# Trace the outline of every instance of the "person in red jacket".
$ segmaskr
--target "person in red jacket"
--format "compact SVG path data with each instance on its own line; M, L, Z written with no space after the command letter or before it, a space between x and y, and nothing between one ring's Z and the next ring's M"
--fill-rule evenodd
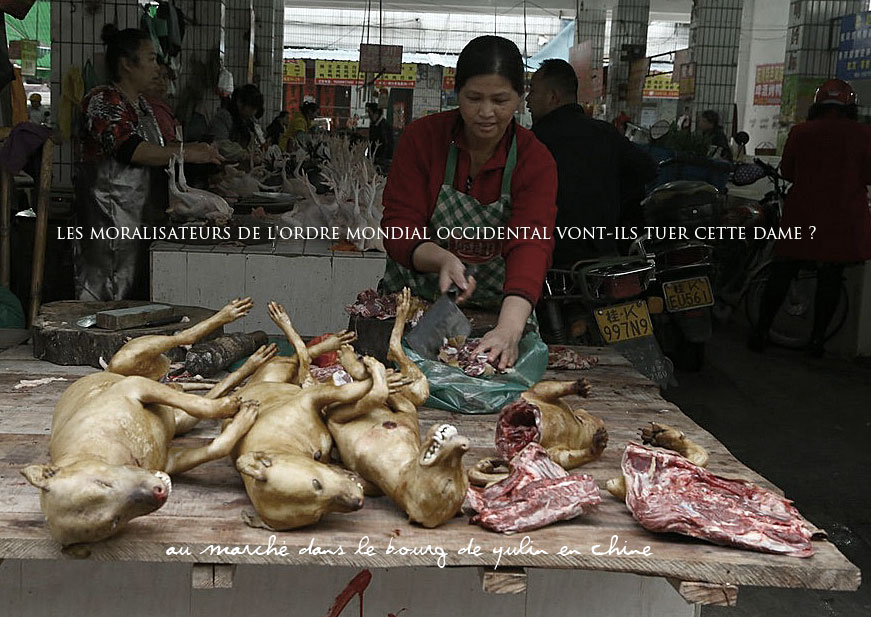
M803 265L817 265L817 281L813 327L808 348L811 354L818 357L823 356L825 335L838 304L844 266L871 259L871 217L869 213L867 187L871 182L871 127L857 123L857 95L846 81L835 79L825 82L817 91L806 122L792 128L785 145L781 163L781 175L793 183L784 205L781 228L801 228L801 239L779 240L775 246L775 257L764 292L758 325L747 343L752 350L760 351L765 347L768 332L793 280Z
M432 301L454 284L462 291L458 300L500 312L497 325L483 337L477 351L487 354L490 361L501 368L511 367L517 359L519 339L541 292L545 274L551 263L556 210L557 168L547 148L513 119L523 97L525 72L520 52L513 42L498 36L482 36L470 41L459 55L455 77L460 109L427 116L410 124L397 145L383 198L384 208L381 227L393 236L384 241L389 260L380 288L388 293L409 286L414 293ZM474 274L466 272L466 265L474 265Z

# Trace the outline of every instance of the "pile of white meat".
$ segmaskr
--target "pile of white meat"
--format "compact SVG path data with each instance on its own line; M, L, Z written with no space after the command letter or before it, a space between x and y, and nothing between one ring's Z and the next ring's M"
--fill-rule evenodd
M378 173L372 160L365 155L367 142L354 144L346 137L316 134L306 149L284 154L274 146L257 161L251 160L251 171L242 171L235 165L227 165L212 181L210 191L190 188L184 179L183 157L173 158L167 172L170 176L170 207L168 212L174 220L218 222L232 217L233 209L227 204L265 192L286 194L298 199L292 210L281 215L281 224L293 227L338 228L342 238L359 250L384 250L383 241L377 237L383 212L382 197L387 178ZM331 190L320 195L303 168L313 161L318 164L323 184Z
M293 210L281 216L283 224L294 227L337 227L344 238L359 250L377 250L384 251L383 242L372 233L379 228L383 211L382 198L387 179L377 172L371 159L365 155L367 143L352 144L346 137L322 136L320 148L325 157L321 164L321 177L332 193L319 195L305 174L301 172L301 163L296 166L293 179L284 178L283 192L297 194L301 189L306 192L305 199L296 204Z

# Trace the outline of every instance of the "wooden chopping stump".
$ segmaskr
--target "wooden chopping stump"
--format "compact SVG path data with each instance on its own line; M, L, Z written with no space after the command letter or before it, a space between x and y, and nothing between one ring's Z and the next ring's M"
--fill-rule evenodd
M87 365L102 369L98 360L102 357L107 364L120 347L130 339L146 335L170 335L180 330L185 329L213 315L216 311L200 307L175 306L176 314L188 317L191 321L179 322L158 326L112 331L93 327L84 329L76 324L77 319L102 311L135 307L154 303L146 301L122 301L100 302L62 301L42 305L32 326L34 358L61 365ZM167 354L172 362L184 362L185 349L175 348ZM223 328L218 328L204 340L210 339L223 334Z
M348 330L357 333L357 340L352 344L358 353L374 357L389 367L392 363L388 363L386 356L388 349L390 336L395 322L394 318L382 320L375 318L365 318L352 315L349 320ZM471 337L480 337L496 326L498 319L498 314L484 311L463 309L464 314L470 319L473 327ZM406 325L406 333L410 332L412 327Z

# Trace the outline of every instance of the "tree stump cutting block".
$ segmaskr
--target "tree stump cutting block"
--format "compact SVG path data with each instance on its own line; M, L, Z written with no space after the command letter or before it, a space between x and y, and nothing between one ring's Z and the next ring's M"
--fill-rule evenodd
M145 301L121 301L99 302L61 301L42 305L33 325L33 352L35 358L61 365L86 365L101 369L100 358L107 362L130 339L146 335L170 335L180 330L185 329L213 315L216 311L200 307L173 306L175 315L188 317L189 321L114 331L80 327L75 322L83 317L105 311L133 308L153 304ZM186 350L177 347L167 354L172 362L184 362ZM223 334L223 328L217 328L206 340Z

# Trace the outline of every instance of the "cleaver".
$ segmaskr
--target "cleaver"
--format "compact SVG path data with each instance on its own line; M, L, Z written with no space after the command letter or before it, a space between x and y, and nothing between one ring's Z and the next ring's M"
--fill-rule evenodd
M459 289L453 284L423 315L417 324L405 338L406 343L417 353L424 358L431 360L436 360L444 339L457 336L463 336L467 337L471 334L472 328L470 321L457 306L456 299L459 294Z

